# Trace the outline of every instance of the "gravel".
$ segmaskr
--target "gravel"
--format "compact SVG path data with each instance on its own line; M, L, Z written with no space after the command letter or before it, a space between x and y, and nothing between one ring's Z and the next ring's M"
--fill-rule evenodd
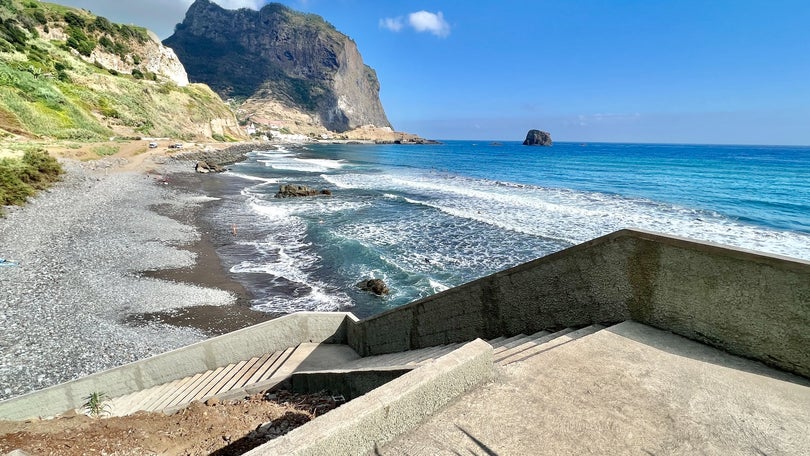
M200 238L196 229L149 210L151 204L169 205L179 211L204 201L206 197L176 191L157 178L139 173L112 173L75 162L63 162L67 173L62 182L33 199L22 209L7 210L5 218L0 218L0 257L19 263L15 266L0 267L0 400L63 382L160 353L204 339L205 335L197 330L154 323L135 325L122 322L128 315L198 305L224 305L233 303L236 297L224 291L140 277L138 271L189 266L195 262L194 254L181 247Z

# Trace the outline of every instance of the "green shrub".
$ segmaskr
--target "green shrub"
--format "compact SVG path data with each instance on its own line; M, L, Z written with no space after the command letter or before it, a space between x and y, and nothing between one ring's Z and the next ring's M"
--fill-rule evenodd
M63 171L58 162L46 152L42 150L31 150L24 153L22 159L0 159L0 205L22 205L28 197L33 195L38 190L46 188L59 179Z
M44 25L47 24L47 18L44 12L38 9L33 13L33 15L34 19L40 24Z
M67 11L64 15L64 19L66 23L70 26L83 29L86 25L86 20L82 17L71 11Z
M120 149L116 146L106 145L103 145L92 148L93 152L100 156L107 156L116 154Z
M144 75L142 71L137 68L134 68L131 73L134 78L137 79L143 79L144 77Z
M110 34L114 34L117 30L116 26L106 18L101 16L97 16L91 25L91 30L97 30L106 33Z
M98 42L105 50L112 51L114 50L114 43L107 35L103 35L98 41Z

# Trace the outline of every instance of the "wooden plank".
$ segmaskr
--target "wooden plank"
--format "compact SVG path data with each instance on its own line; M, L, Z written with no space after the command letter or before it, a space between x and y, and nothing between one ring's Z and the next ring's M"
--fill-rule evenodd
M183 382L177 385L177 388L170 390L160 402L156 402L151 410L160 410L167 407L172 402L179 396L182 396L189 388L196 381L204 374L200 373L193 376L185 378Z
M278 351L271 354L271 355L262 366L258 369L256 371L247 382L246 385L255 383L259 381L263 375L275 365L281 358L283 351Z
M144 399L141 403L137 404L137 410L147 410L145 411L153 410L153 406L166 395L175 390L178 385L186 379L184 378L165 383L152 395Z
M245 386L249 380L262 365L269 359L272 354L268 353L269 354L262 355L256 362L255 364L249 368L240 379L234 386L233 388L239 388Z
M201 376L185 388L183 392L175 397L166 407L176 406L177 405L184 404L187 402L186 398L193 392L198 388L205 385L215 374L216 370L208 370L210 371L203 372Z
M221 372L224 371L225 367L219 367L219 368L212 370L208 376L202 380L198 382L197 386L195 387L180 401L177 403L192 402L196 396L200 394L201 391L206 390L211 386L212 382L216 380Z
M258 381L263 381L270 378L283 366L286 361L290 358L297 347L291 347L284 350L279 358L279 360L272 368L267 370L261 377Z
M226 375L220 379L219 383L213 386L209 392L209 394L214 395L224 392L225 387L238 370L242 369L242 368L248 361L240 361L234 364L226 371Z
M231 371L236 365L236 363L233 363L223 367L217 375L196 395L191 400L196 400L208 397L208 396L212 395L211 391L215 390L219 386L225 383L223 379L227 379Z
M229 391L236 388L234 385L236 385L250 368L258 361L259 357L254 357L247 361L243 366L243 367L233 374L227 383L221 388L220 392Z

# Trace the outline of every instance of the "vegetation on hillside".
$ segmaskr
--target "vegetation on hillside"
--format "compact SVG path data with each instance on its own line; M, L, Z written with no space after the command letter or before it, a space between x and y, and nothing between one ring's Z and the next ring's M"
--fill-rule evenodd
M26 199L37 191L48 187L58 180L63 170L56 160L42 149L25 151L21 159L17 158L0 158L0 206L11 205L22 205Z
M118 135L171 137L188 140L210 135L209 122L214 119L233 119L233 114L217 95L203 85L178 86L139 66L142 58L136 51L150 39L145 28L115 24L104 18L85 11L32 0L0 0L0 138L12 134L35 137L85 141L95 141ZM82 59L97 49L116 56L135 66L130 75L107 68L96 61L94 65ZM64 40L46 39L48 36L63 36ZM58 28L62 33L49 33Z

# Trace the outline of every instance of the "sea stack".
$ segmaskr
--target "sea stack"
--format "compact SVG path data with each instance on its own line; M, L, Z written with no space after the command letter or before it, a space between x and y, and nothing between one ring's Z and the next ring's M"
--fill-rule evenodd
M531 129L533 130L529 130L523 143L523 145L538 146L552 146L553 143L550 134L547 132L535 129Z

